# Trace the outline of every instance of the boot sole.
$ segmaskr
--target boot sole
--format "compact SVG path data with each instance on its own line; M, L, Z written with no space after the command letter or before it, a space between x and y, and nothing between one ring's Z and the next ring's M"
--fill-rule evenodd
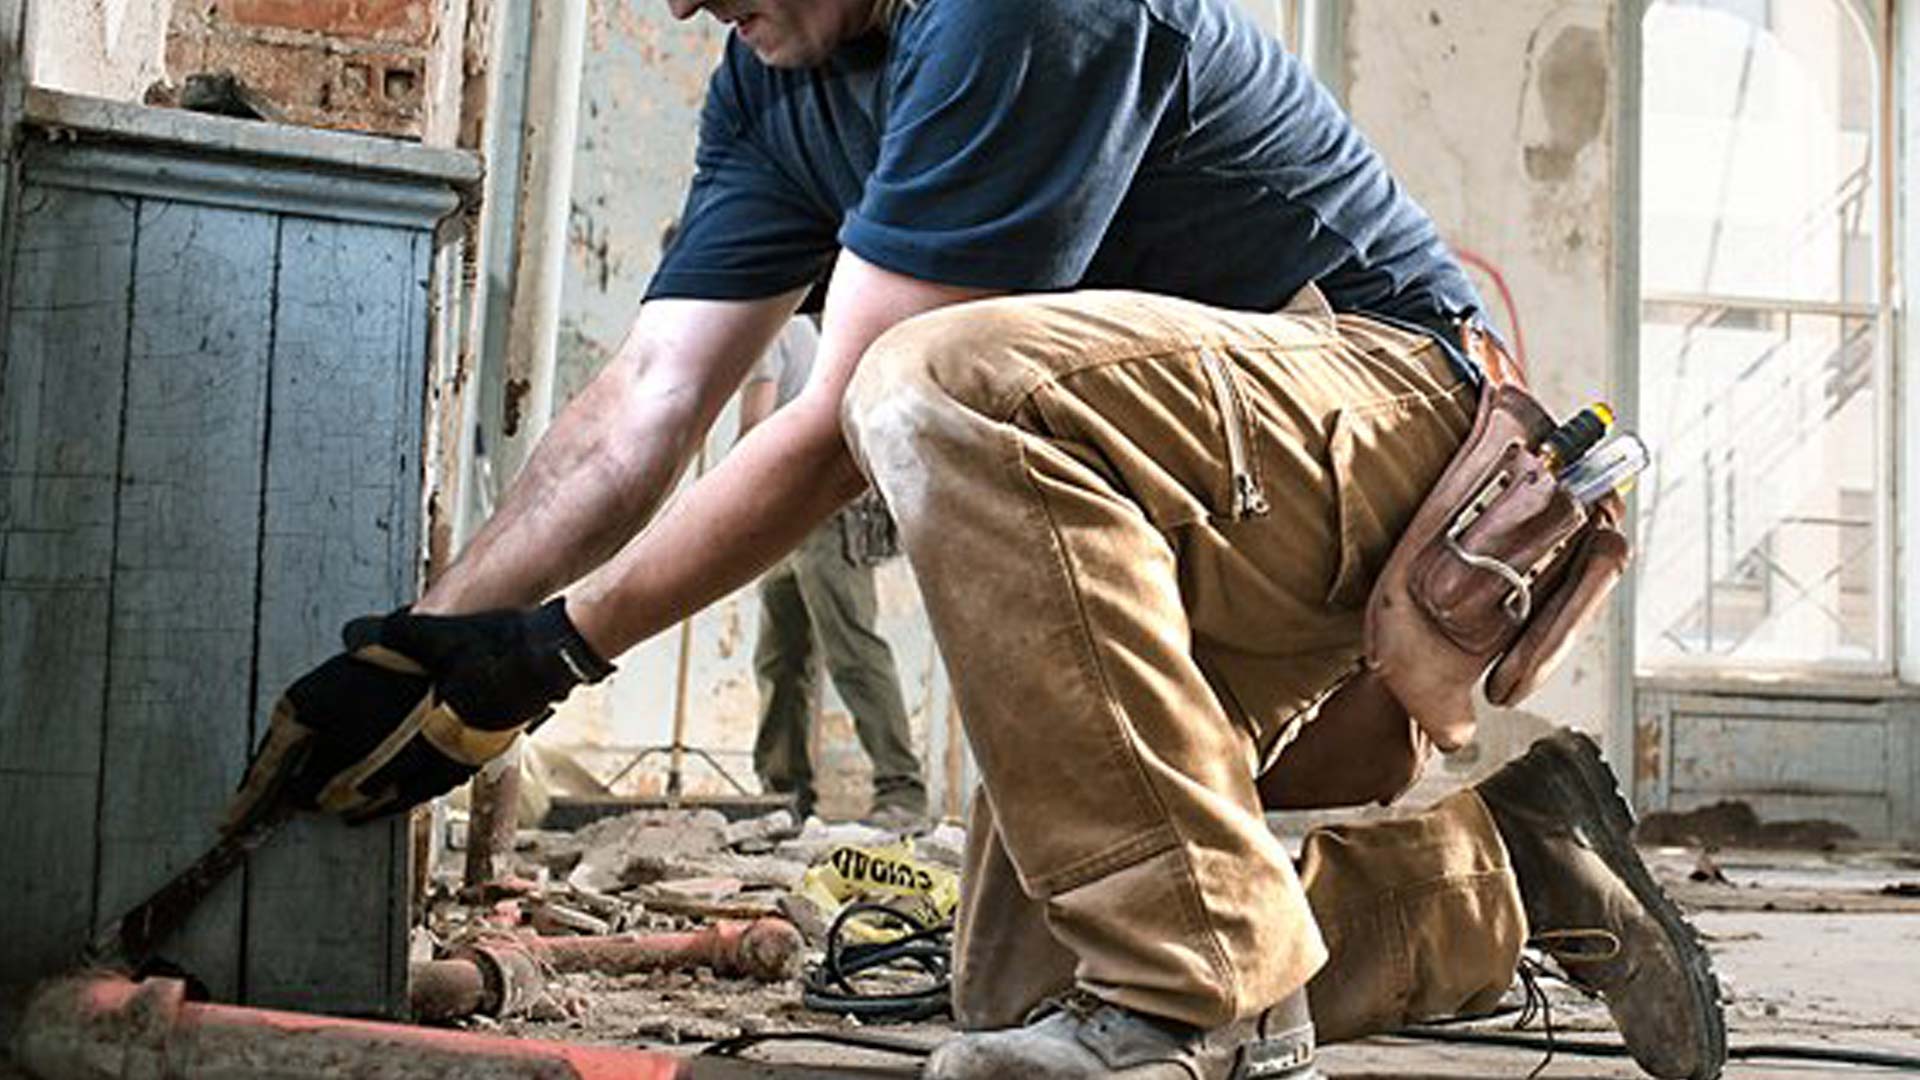
M1713 1080L1722 1074L1727 1054L1725 1024L1719 985L1709 956L1693 926L1650 874L1632 842L1634 819L1611 769L1606 765L1597 745L1582 733L1564 732L1549 744L1569 766L1581 789L1574 795L1583 796L1586 805L1579 818L1596 826L1588 838L1608 866L1626 882L1631 892L1654 917L1681 956L1694 1003L1705 1019L1703 1044L1699 1048L1706 1066L1692 1074L1691 1080Z

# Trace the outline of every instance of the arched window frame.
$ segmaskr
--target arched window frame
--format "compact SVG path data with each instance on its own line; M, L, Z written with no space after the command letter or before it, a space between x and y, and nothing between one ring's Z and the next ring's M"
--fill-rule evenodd
M1873 131L1876 296L1870 304L1805 302L1775 297L1653 295L1643 288L1640 265L1642 167L1644 23L1654 0L1622 0L1617 20L1620 94L1616 234L1629 241L1616 246L1614 322L1621 403L1629 416L1639 416L1643 305L1652 299L1697 303L1708 298L1725 306L1760 312L1872 319L1878 440L1874 493L1879 527L1874 554L1879 593L1875 615L1879 654L1871 660L1758 663L1705 654L1696 662L1644 663L1649 650L1638 647L1632 584L1615 611L1616 640L1625 643L1634 662L1622 665L1621 712L1631 717L1633 685L1651 676L1666 681L1714 682L1729 674L1801 682L1884 682L1920 673L1913 644L1920 641L1920 603L1908 600L1904 583L1916 578L1901 561L1911 556L1896 547L1894 537L1920 534L1920 516L1910 513L1898 495L1920 472L1920 458L1900 435L1920 419L1920 410L1906 407L1894 359L1900 350L1894 314L1902 306L1893 273L1895 251L1902 248L1895 181L1894 88L1899 81L1893 45L1896 31L1920 38L1895 20L1892 0L1831 0L1855 18L1876 62Z

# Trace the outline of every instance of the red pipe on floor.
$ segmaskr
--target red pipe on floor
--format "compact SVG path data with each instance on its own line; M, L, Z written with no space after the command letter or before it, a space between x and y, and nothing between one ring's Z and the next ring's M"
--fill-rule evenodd
M186 1001L183 982L152 978L137 984L117 975L90 973L55 981L37 993L19 1027L13 1049L15 1065L40 1080L298 1080L347 1076L384 1080L686 1080L694 1074L686 1060L655 1052L568 1044Z
M685 970L706 966L722 977L748 977L772 982L797 975L804 956L805 940L796 928L784 919L764 918L750 922L721 921L701 929L678 933L623 934L592 937L555 936L523 939L517 943L559 973L592 972L607 974L631 974L656 970Z
M410 968L410 1002L413 1019L434 1024L476 1015L501 1018L523 1015L545 995L545 972L626 975L663 970L689 970L703 966L724 977L748 977L772 982L798 975L806 945L799 931L785 920L768 918L749 922L725 921L689 932L555 937L494 937L463 945L443 959L414 962Z

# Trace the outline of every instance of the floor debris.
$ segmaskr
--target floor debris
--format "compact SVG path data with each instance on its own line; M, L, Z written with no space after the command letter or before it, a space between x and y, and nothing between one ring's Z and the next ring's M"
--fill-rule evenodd
M646 810L596 821L574 832L524 830L493 881L463 888L461 859L447 853L435 870L412 945L415 1003L423 1017L444 1025L435 1054L470 1045L535 1054L524 1062L571 1061L588 1050L633 1056L641 1071L668 1053L682 1071L659 1076L913 1076L918 1062L900 1055L839 1045L776 1042L743 1051L758 1064L688 1055L728 1040L820 1031L933 1045L952 1031L944 1021L878 1024L807 1008L804 964L814 963L838 909L894 885L893 901L939 915L925 900L958 871L966 835L951 824L910 840L859 824L797 823L785 812L735 822L707 811ZM1722 975L1734 1042L1863 1047L1901 1054L1920 1053L1920 983L1890 957L1920 956L1920 907L1913 854L1853 850L1793 851L1693 845L1644 849L1656 878L1694 914ZM1526 1074L1540 1056L1511 1048L1451 1046L1385 1039L1324 1049L1328 1077L1412 1077L1447 1080ZM1575 1038L1612 1038L1606 1008L1566 986L1548 984L1556 1031ZM1622 1080L1639 1075L1629 1063L1562 1056L1546 1075L1591 1080ZM1744 1063L1731 1074L1747 1080L1853 1075L1831 1069ZM876 996L907 997L926 989L924 972L879 973ZM292 1021L356 1039L354 1022L302 1017ZM828 875L862 890L807 896ZM244 1011L208 1005L217 1024L251 1022ZM89 992L128 1004L135 991L119 986Z

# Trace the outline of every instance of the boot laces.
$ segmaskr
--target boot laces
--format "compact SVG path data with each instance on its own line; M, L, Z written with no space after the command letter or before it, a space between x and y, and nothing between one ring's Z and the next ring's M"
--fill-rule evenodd
M1056 1013L1066 1013L1078 1020L1087 1020L1110 1003L1083 989L1076 987L1044 999L1030 1010L1023 1020L1023 1025L1032 1025Z
M1542 977L1549 975L1544 966L1530 957L1522 956L1516 970L1522 988L1523 1000L1513 1027L1515 1031L1527 1029L1537 1016L1541 1019L1547 1048L1542 1059L1527 1075L1526 1080L1534 1080L1552 1063L1556 1051L1551 999L1538 983Z
M1564 976L1561 980L1591 1000L1598 997L1598 993L1578 979L1573 969L1579 965L1609 961L1618 957L1623 949L1619 937L1611 931L1593 928L1543 931L1533 936L1527 944L1553 960ZM1552 1063L1556 1051L1551 998L1540 985L1541 978L1554 978L1555 974L1539 960L1523 955L1516 970L1522 988L1523 1000L1514 1030L1528 1028L1536 1018L1540 1020L1547 1047L1543 1058L1528 1074L1526 1080L1534 1080Z

